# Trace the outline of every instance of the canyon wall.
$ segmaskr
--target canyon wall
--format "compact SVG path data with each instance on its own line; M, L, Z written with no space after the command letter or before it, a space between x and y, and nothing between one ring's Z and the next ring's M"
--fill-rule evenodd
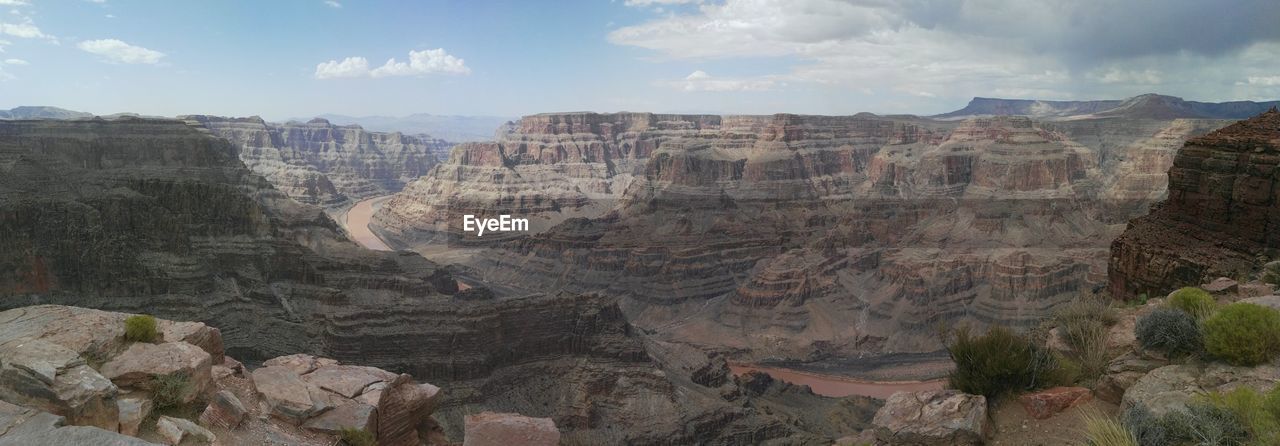
M629 321L665 340L688 343L745 360L768 358L816 359L872 353L929 351L937 348L936 327L956 323L1030 325L1062 301L1104 287L1109 241L1164 193L1163 172L1182 140L1225 124L1214 120L1099 119L1041 122L1018 116L945 121L905 116L727 116L577 113L529 116L504 131L497 142L460 145L446 161L389 201L375 218L374 229L396 244L428 253L476 248L456 266L460 275L514 295L555 290L616 296ZM507 233L480 241L457 234L461 210L478 214L508 213L542 223L529 233Z
M239 147L239 157L250 169L266 178L280 190L300 202L325 206L340 206L360 199L399 191L407 183L426 173L437 161L436 154L451 146L447 142L425 136L409 136L396 132L369 132L356 125L337 126L319 118L308 122L268 123L257 117L233 118L193 115L180 118L203 126L215 135L227 139Z
M114 120L0 122L0 247L0 310L40 304L59 304L201 321L220 328L226 352L250 364L280 355L303 352L410 374L448 389L436 414L449 436L460 439L463 415L486 410L509 411L554 419L567 441L589 444L753 443L776 439L814 443L858 431L870 414L850 415L849 405L795 390L776 395L747 395L729 375L724 359L651 341L626 321L614 299L592 295L549 293L497 299L476 289L460 293L451 271L412 253L368 251L351 242L319 208L294 202L237 159L238 147L185 121L126 118Z
M1277 167L1280 163L1280 112L1273 110L1188 141L1178 152L1168 173L1168 198L1153 208L1150 214L1133 220L1123 234L1112 243L1109 269L1110 291L1115 297L1128 298L1140 295L1160 296L1188 283L1202 283L1219 276L1238 277L1249 274L1264 262L1276 258L1280 247L1280 233L1274 230L1280 219L1280 183L1277 179Z

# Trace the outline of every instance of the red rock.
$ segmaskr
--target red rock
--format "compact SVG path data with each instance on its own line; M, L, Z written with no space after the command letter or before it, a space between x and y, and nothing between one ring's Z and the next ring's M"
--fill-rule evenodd
M465 430L463 446L504 446L513 445L536 446L553 446L559 444L560 434L552 420L548 418L534 418L512 413L501 413L484 412L465 417Z
M1044 419L1049 418L1062 411L1091 400L1093 395L1089 389L1081 387L1057 387L1033 393L1025 394L1019 397L1019 401L1031 417L1038 419Z
M206 426L214 426L229 429L235 429L246 418L248 411L237 397L229 391L223 390L217 392L199 418L200 423Z
M1227 294L1234 294L1238 292L1239 288L1239 283L1236 281L1226 277L1220 277L1207 284L1201 286L1202 289L1214 295Z

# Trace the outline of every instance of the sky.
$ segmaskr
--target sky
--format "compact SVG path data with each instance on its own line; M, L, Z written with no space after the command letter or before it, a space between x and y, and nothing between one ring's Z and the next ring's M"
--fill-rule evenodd
M1058 100L1117 99L1152 92L1203 101L1280 100L1280 0L667 0L463 1L284 0L256 1L0 0L0 106L49 105L101 114L128 112L168 116L198 113L283 119L327 113L400 116L414 113L514 116L553 111L629 111L768 114L781 112L842 115L862 112L932 114L958 109L974 96Z

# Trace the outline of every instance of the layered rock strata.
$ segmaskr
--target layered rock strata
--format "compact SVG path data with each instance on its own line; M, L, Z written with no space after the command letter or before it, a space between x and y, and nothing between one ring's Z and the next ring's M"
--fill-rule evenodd
M1150 214L1133 220L1123 234L1112 243L1109 267L1109 288L1114 296L1125 298L1142 294L1162 295L1187 283L1202 283L1216 277L1240 277L1250 273L1275 256L1280 245L1280 233L1271 229L1280 223L1280 188L1276 173L1280 158L1280 112L1273 110L1189 141L1180 149L1168 174L1169 197L1153 209Z
M194 115L179 118L201 125L219 137L226 138L239 148L238 156L251 170L264 177L290 197L305 203L327 206L338 206L364 198L392 193L400 190L409 182L425 174L437 161L436 153L449 147L450 143L424 135L410 136L395 132L370 132L357 125L338 126L318 118L307 122L269 123L257 117L234 118Z

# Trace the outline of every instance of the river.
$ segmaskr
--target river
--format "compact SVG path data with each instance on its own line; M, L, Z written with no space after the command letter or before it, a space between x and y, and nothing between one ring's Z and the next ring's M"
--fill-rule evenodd
M767 373L775 379L799 385L808 385L815 394L831 397L842 397L854 395L866 396L881 399L886 399L895 392L904 391L936 390L944 388L945 380L940 379L924 381L868 381L839 376L818 374L783 368L764 367L744 364L730 364L730 370L736 376L752 371Z
M352 208L348 210L343 220L346 228L352 239L363 246L369 249L383 251L393 251L389 246L369 229L369 224L373 215L380 207L383 202L392 196L387 195L366 199L355 204Z

